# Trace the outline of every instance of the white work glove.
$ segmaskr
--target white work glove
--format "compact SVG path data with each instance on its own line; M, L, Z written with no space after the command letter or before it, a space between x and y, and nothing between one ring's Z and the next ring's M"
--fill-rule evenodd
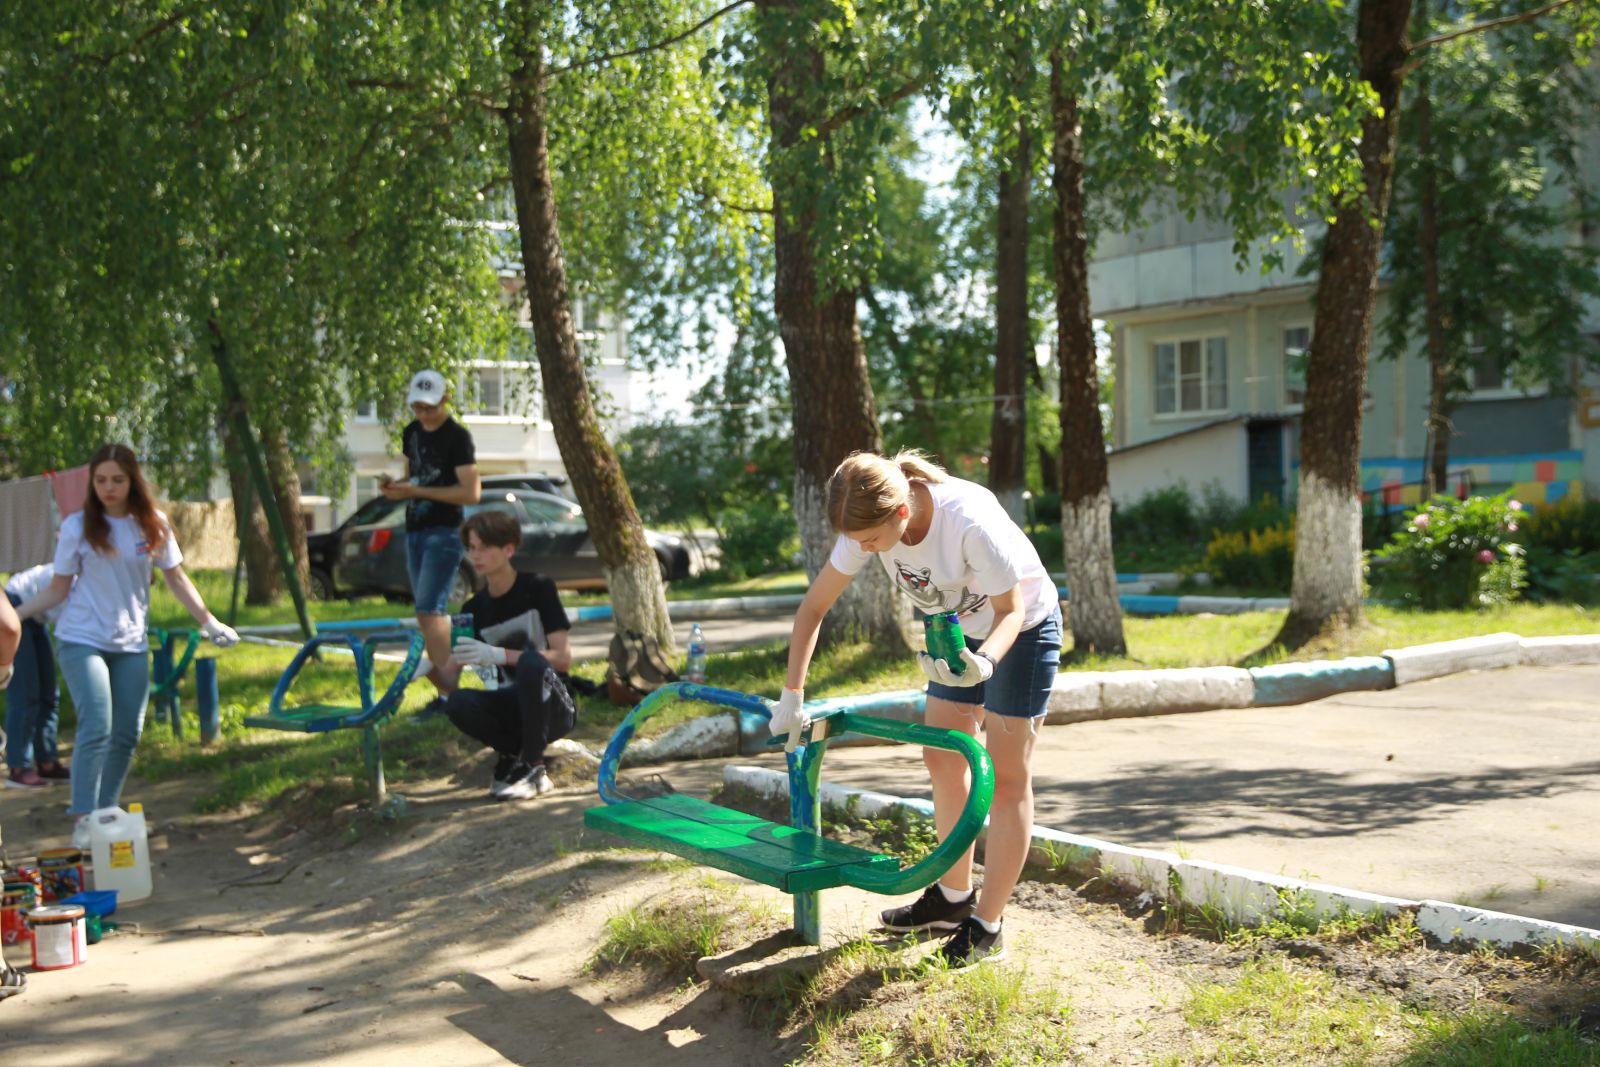
M809 718L802 709L804 697L803 690L796 690L785 687L770 716L769 729L774 737L788 733L788 740L785 748L785 752L791 752L797 747L801 733L807 724Z
M9 685L13 672L13 664L0 665L0 690L4 689Z
M464 666L496 667L505 665L507 658L507 650L476 639L462 638L457 640L452 649L451 658L454 663Z
M943 660L924 653L918 653L919 666L930 680L949 687L964 688L976 686L992 677L995 667L994 663L988 657L976 655L969 649L963 648L960 655L966 670L959 675Z
M204 635L220 648L227 648L236 645L240 640L239 634L231 627L219 621L214 617L210 617L202 624L201 628Z

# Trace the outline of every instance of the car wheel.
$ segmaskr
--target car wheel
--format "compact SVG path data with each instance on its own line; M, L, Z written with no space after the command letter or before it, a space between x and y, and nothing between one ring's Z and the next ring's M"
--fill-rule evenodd
M308 593L312 599L321 601L332 600L337 596L333 578L323 570L313 568L309 573Z

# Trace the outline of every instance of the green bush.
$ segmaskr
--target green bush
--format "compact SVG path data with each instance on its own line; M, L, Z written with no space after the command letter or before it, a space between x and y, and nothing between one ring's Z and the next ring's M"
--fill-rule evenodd
M797 527L791 508L782 499L772 499L760 506L727 509L717 515L717 524L722 534L720 545L720 570L725 577L738 580L789 568L798 549Z
M1543 603L1564 603L1590 605L1600 603L1600 552L1584 553L1575 548L1563 550L1529 546L1526 553L1527 569L1527 594L1530 599Z
M1586 502L1574 497L1567 497L1553 504L1542 505L1524 512L1522 518L1522 543L1531 550L1542 549L1557 553L1576 552L1580 554L1600 553L1600 501Z
M1204 565L1214 583L1232 587L1287 591L1292 584L1295 541L1295 530L1290 522L1260 530L1251 530L1246 532L1217 530L1206 550Z
M1507 493L1491 498L1475 496L1460 502L1441 496L1420 507L1375 558L1374 583L1378 596L1425 609L1457 609L1508 603L1516 599L1527 583L1527 567L1518 532L1523 507Z
M1151 492L1132 504L1112 509L1113 540L1147 544L1178 541L1194 541L1200 537L1202 528L1199 523L1193 500L1186 486L1180 484Z

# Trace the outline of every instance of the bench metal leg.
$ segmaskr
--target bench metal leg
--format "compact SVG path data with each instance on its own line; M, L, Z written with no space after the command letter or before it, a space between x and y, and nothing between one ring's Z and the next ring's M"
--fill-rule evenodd
M372 805L375 812L384 819L396 819L405 815L408 807L406 800L398 794L392 794L387 790L382 763L381 743L378 723L371 723L363 728L362 751L368 777L372 787Z
M791 823L795 828L813 833L820 833L820 779L821 759L825 745L817 742L786 755L789 768ZM820 945L820 891L794 893L794 929L804 945Z

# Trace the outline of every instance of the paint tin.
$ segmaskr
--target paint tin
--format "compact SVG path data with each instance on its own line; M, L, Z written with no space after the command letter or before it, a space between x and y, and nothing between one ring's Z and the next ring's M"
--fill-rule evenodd
M40 851L39 866L43 879L43 903L53 903L75 895L85 889L83 851L74 847Z
M3 876L3 882L14 882L23 881L31 883L34 887L34 905L44 903L42 874L37 864L18 864L13 867L5 869Z
M33 968L40 971L70 968L86 962L87 934L84 909L80 906L58 904L35 908L27 919L34 932Z
M957 612L928 614L924 619L925 643L927 653L934 658L943 660L955 674L963 674L966 668L960 653L967 648Z
M32 933L25 923L28 913L39 904L36 888L31 881L6 881L3 890L3 909L0 913L0 943L10 946L31 939Z

